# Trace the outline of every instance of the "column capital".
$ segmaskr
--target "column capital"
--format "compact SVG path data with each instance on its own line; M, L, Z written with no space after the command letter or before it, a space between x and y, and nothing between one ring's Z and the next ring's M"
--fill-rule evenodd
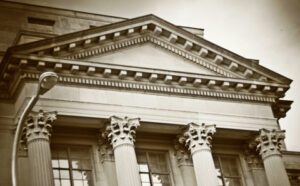
M198 151L207 150L211 150L212 135L216 132L216 126L214 125L207 125L203 123L201 124L197 124L192 122L187 125L187 129L184 131L183 138L180 139L180 142L185 144L191 152L191 154L192 154Z
M115 148L120 145L127 144L133 145L135 141L135 133L136 128L140 125L140 118L131 118L125 117L123 118L115 116L111 116L113 117L110 117L110 123L106 128L106 134L108 139L114 148Z
M177 136L176 141L175 139L174 145L175 153L174 153L177 159L178 164L179 168L181 166L193 166L192 159L191 155L189 151L184 144L180 143L183 137L184 138L181 134L181 136Z
M52 112L45 112L42 110L38 111L40 112L31 112L27 118L26 119L25 123L25 127L23 128L21 142L22 143L26 145L32 141L36 139L40 139L49 140L51 136L53 122L57 119L57 113L56 111Z
M270 156L275 155L280 155L281 157L281 152L280 152L282 144L282 142L285 138L285 131L283 130L278 130L274 129L270 130L266 129L260 129L260 133L257 137L256 140L257 144L258 142L257 149L262 157L262 159L264 159Z

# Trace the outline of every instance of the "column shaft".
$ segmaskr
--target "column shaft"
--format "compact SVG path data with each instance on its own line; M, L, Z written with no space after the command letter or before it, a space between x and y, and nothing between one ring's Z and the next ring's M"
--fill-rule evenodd
M53 174L51 163L51 155L49 141L44 139L35 139L28 144L28 154L30 170L32 186L52 186L54 185Z
M134 146L130 144L123 144L125 145L120 145L115 148L114 151L115 160L118 183L119 186L140 186L141 184L137 162Z
M193 153L192 156L194 167L197 183L198 186L218 186L218 181L216 172L213 160L212 155L210 150L201 150Z
M277 155L272 155L274 156L270 156L265 159L264 160L264 166L266 171L266 175L270 186L288 186L290 185L288 177L282 160L281 156Z

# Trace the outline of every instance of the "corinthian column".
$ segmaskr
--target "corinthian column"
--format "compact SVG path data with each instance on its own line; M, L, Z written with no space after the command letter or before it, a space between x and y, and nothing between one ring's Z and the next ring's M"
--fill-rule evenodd
M282 139L283 141L285 137L284 132L286 131L281 130L277 130L273 129L273 130L262 129L261 128L259 136L255 139L258 143L257 148L263 160L263 162L265 169L268 182L270 186L288 186L290 185L288 177L282 159L280 149L281 149L281 145Z
M123 186L140 186L141 184L139 175L139 171L137 161L136 154L134 149L135 133L136 128L139 126L139 118L130 119L126 117L124 118L120 118L112 115L110 125L108 125L106 130L108 139L112 143L114 153L118 185Z
M184 133L184 138L182 138L181 143L185 143L188 147L191 152L197 184L199 186L218 186L218 179L214 164L214 163L211 151L211 147L212 135L215 133L216 129L215 125L205 125L203 122L201 125L194 123L189 123L187 129Z
M175 143L175 150L178 166L180 170L183 180L185 186L195 186L197 185L196 180L194 169L190 152L188 150L184 145L179 143L179 142L182 137L182 136L178 138Z
M54 120L56 120L56 112L44 112L41 110L38 112L31 112L26 121L26 125L23 130L22 142L24 142L27 146L28 152L29 164L31 179L31 186L53 186L54 184L52 167L51 162L51 155L49 139L51 135L52 124Z

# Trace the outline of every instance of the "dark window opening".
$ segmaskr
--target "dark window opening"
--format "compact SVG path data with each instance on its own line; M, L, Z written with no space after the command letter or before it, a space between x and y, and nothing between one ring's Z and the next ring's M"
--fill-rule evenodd
M238 157L225 155L214 155L214 161L218 177L219 183L220 186L228 186L226 185L235 186L242 186L242 176L239 162Z
M54 20L45 19L41 18L29 17L27 18L28 22L28 23L41 25L48 26L52 26L56 23L55 22Z

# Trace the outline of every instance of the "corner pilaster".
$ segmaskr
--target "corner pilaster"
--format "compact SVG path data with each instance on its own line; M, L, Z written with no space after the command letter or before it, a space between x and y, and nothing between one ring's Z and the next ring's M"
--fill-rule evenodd
M103 138L103 136L106 136L107 134L100 131L100 137L98 141L99 143L99 149L100 159L102 163L107 161L114 162L114 157L112 145L109 143L108 139Z
M107 182L108 185L111 186L118 186L118 184L116 178L116 168L113 150L112 145L111 145L106 137L108 133L100 131L99 142L99 149L100 159L103 166Z
M174 147L175 151L175 155L177 160L177 164L180 170L183 180L185 186L195 186L197 185L194 168L191 155L189 151L185 146L184 144L178 142L183 138L185 137L181 136L178 136L175 141Z
M247 163L249 170L252 176L254 185L257 186L263 186L268 185L268 183L265 170L264 168L263 161L256 149L256 145L257 145L255 141L251 141L246 145L245 152L245 159Z

